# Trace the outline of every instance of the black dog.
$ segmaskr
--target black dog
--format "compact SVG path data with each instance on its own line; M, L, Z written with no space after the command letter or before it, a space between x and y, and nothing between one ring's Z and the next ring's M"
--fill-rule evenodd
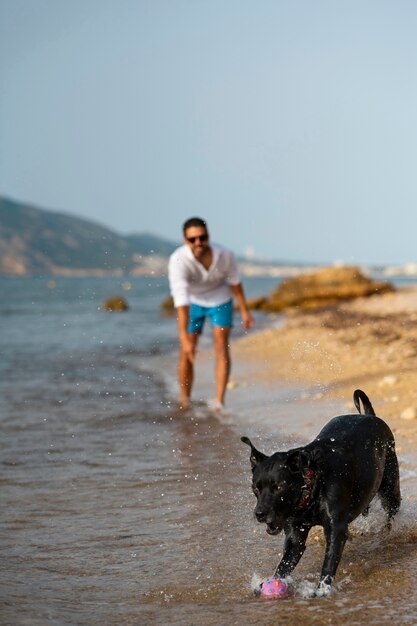
M250 459L253 473L253 491L257 499L255 514L257 521L267 523L267 534L276 535L283 529L285 533L284 553L274 575L283 578L289 575L296 566L304 552L308 533L313 526L319 525L324 528L326 547L319 586L315 595L328 595L341 558L348 532L348 524L361 514L366 515L369 505L377 493L388 516L387 526L400 507L399 473L393 434L387 424L375 415L371 402L363 391L357 389L353 395L355 406L360 414L360 399L363 405L364 415L344 415L333 418L310 444L284 452L277 452L269 457L258 451L247 437L242 437L242 441L251 447Z

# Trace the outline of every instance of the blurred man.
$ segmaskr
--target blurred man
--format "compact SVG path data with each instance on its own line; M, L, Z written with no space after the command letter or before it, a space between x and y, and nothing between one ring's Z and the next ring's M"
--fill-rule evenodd
M240 279L235 258L232 252L210 241L206 222L199 218L190 218L183 225L184 244L171 255L169 263L169 279L171 292L177 312L178 328L180 345L179 368L180 406L185 409L189 407L194 375L194 366L198 339L207 317L210 321L213 329L215 357L216 398L209 403L212 410L220 413L224 406L225 393L230 372L229 336L233 323L233 297L236 298L241 313L243 329L248 330L253 324L253 319L249 311Z

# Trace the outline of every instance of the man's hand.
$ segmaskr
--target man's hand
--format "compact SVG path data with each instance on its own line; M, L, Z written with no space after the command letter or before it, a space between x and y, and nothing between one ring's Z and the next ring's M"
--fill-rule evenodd
M177 308L177 318L179 334L179 338L181 349L184 354L189 362L193 364L195 360L196 350L196 342L189 335L187 331L189 318L189 306L181 306Z
M241 312L243 330L244 329L246 331L250 329L254 324L254 320L252 316L248 310Z
M181 347L183 352L191 363L195 363L196 350L196 346L194 342L187 336L181 338Z
M253 326L254 320L252 316L249 311L246 300L242 284L240 283L236 285L230 285L231 290L236 298L241 313L242 323L243 329L246 331Z

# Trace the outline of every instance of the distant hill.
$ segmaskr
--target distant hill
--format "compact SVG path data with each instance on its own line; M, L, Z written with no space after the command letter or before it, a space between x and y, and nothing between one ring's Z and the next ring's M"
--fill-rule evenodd
M96 275L160 275L166 273L168 257L180 243L169 241L152 234L144 233L140 234L122 235L93 221L15 201L0 195L0 275L64 275L73 276ZM266 276L279 277L298 274L308 269L308 265L300 263L291 263L241 258L237 257L241 274L247 276Z
M69 275L141 273L146 274L153 272L160 273L162 267L166 265L166 259L179 244L148 234L140 234L124 236L94 222L65 214L51 211L25 204L0 196L0 275L31 275L54 274Z

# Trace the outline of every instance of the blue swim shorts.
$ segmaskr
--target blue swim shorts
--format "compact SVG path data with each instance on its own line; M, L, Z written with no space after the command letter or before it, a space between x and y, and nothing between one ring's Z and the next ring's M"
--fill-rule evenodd
M195 304L190 305L188 333L194 333L201 334L206 317L209 318L212 326L225 327L229 328L233 327L233 301L232 299L227 302L217 306L209 307L202 306Z

